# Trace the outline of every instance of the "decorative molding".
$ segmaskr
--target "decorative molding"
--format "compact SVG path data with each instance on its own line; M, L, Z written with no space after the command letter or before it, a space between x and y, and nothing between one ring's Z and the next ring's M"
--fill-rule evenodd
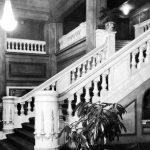
M15 96L20 97L24 95L28 92L35 88L35 86L7 86L6 88L6 92L7 96Z
M83 38L78 41L72 44L65 48L60 51L57 52L56 55L60 55L60 54L65 52L65 51L69 50L74 47L80 44L81 43L86 41L86 38Z
M27 77L34 78L32 77L37 78L45 78L46 76L46 64L44 63L39 63L23 62L16 62L10 61L9 64L9 77L19 77L17 78L25 77L25 78Z

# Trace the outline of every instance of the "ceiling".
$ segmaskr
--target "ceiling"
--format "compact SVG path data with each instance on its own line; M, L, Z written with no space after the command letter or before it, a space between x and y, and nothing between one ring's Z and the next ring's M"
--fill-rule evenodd
M59 20L65 13L70 11L75 8L75 6L79 5L79 3L81 3L86 0L11 0L11 1L15 15L17 18L21 18L30 19L47 21L48 20ZM127 4L128 3L132 5L133 5L133 9L135 9L149 1L150 0L128 0ZM108 0L110 7L117 7L121 4L125 2L127 0ZM4 0L0 0L0 15L4 2Z
M80 1L83 1L81 0L11 0L11 1L16 18L17 17L30 19L41 20L47 21L46 20L54 18L57 19L61 17L61 15L65 13L68 9L72 7ZM4 0L0 0L0 8L2 8L3 8ZM1 12L2 9L0 9Z

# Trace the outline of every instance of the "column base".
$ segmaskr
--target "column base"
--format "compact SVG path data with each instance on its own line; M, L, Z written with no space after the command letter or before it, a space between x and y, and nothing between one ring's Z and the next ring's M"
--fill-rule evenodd
M6 139L6 135L5 134L3 131L0 131L0 140Z
M52 148L38 148L34 147L34 150L59 150L59 145L58 147Z
M13 129L3 129L3 131L5 134L9 134L14 133Z

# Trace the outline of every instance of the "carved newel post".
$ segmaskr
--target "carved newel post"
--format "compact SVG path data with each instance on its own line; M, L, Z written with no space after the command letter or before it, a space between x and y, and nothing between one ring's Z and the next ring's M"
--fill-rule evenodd
M7 96L2 98L3 102L3 130L6 134L8 133L12 133L14 128L14 102L17 97L11 96Z
M38 91L35 95L35 145L34 149L37 150L57 150L59 146L58 145L58 137L57 139L59 122L58 104L57 93L56 91Z

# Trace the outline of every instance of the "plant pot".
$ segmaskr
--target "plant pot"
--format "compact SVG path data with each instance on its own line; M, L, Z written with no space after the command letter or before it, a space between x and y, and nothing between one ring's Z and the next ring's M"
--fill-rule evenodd
M115 22L111 21L110 22L106 22L105 25L105 29L108 31L114 31L115 30L115 26L116 26Z

